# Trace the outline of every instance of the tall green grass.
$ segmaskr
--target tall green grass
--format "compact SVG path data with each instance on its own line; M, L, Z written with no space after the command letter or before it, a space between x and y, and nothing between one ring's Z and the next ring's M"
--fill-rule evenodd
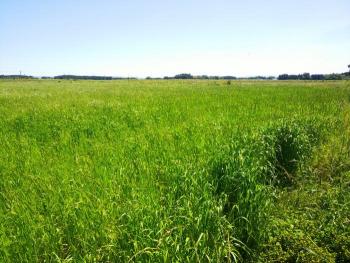
M299 172L306 164L315 146L340 129L343 120L341 116L349 90L349 82L243 82L235 81L228 85L221 81L93 81L20 80L0 81L0 258L6 262L33 262L37 261L62 262L126 262L131 261L152 262L237 261L255 257L259 247L269 238L267 227L271 220L277 190L296 184Z
M328 132L327 139L314 147L313 152L301 168L294 179L293 185L286 188L278 188L275 192L275 203L270 213L270 222L266 228L269 237L259 248L259 258L254 260L261 262L271 261L278 262L350 262L350 240L349 236L350 230L349 218L350 210L350 194L349 190L350 182L350 164L349 160L350 152L349 105L344 104L344 112L340 114L339 119L344 118L339 127Z

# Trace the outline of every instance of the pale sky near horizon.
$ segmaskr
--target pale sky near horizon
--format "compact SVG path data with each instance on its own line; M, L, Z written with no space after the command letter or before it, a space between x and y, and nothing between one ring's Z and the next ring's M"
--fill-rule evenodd
M172 76L179 73L244 76L289 74L306 72L319 73L346 72L350 61L350 0L279 0L262 1L254 0L239 1L231 0L180 0L176 1L158 0L131 0L127 1L97 0L62 0L58 1L30 0L0 0L0 74L24 74L38 76L50 76L64 74L151 77Z

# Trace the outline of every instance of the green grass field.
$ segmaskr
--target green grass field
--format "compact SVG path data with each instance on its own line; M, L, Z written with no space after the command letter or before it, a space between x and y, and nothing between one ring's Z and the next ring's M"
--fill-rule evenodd
M72 81L42 80L2 80L0 84L0 262L228 262L232 261L271 262L350 262L350 81L327 82L233 81L156 81Z

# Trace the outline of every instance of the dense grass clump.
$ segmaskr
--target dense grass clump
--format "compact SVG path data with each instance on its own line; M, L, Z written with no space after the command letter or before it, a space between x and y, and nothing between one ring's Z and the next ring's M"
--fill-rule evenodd
M265 145L265 155L269 164L268 170L271 174L265 178L273 184L278 185L283 187L288 186L292 186L296 181L297 171L312 152L313 147L316 146L319 141L321 136L326 136L327 133L326 128L330 129L334 127L334 123L322 123L322 121L313 119L300 119L298 120L278 121L273 124L262 132Z
M349 199L347 194L349 165L346 158L348 134L342 135L347 121L349 82L248 82L234 81L228 86L225 81L107 81L3 80L0 84L0 262L177 262L283 261L318 259L310 250L332 260L347 260ZM305 201L315 192L312 211ZM337 240L333 246L327 243L334 235ZM332 191L328 194L322 188L326 185ZM309 227L311 233L304 234Z
M349 237L350 229L349 219L350 199L349 189L350 183L349 172L350 168L349 161L350 148L349 139L349 131L348 106L344 106L344 111L340 116L344 120L338 129L332 129L324 134L328 134L326 142L314 147L313 153L308 159L298 174L297 183L290 188L278 188L275 194L277 198L274 207L271 212L272 216L267 228L269 238L261 247L259 261L298 262L348 262L350 258L350 241Z
M291 120L287 121L277 121L266 127L261 128L255 133L237 135L233 138L229 149L214 165L212 171L215 181L217 195L225 201L224 212L228 219L234 227L236 237L246 245L246 248L255 248L267 238L267 233L265 228L268 223L272 207L273 194L276 192L271 188L274 186L290 186L296 183L296 177L297 169L303 165L310 155L314 146L316 146L321 128L318 121L314 120ZM241 251L245 255L252 253L242 247Z

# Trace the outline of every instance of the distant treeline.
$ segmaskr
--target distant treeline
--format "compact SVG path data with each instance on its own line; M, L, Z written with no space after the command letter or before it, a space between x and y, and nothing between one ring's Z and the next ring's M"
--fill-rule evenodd
M181 73L183 74L178 74L172 77L166 76L165 75L164 79L214 79L218 80L220 79L231 80L238 79L234 76L212 76L204 75L194 76L190 74L186 73Z
M348 72L344 72L346 73L342 73L324 74L314 74L310 75L310 73L306 73L295 75L283 74L278 76L277 80L337 80L350 79L350 73Z
M54 79L61 79L78 80L112 80L112 77L106 76L86 76L68 75L58 75L60 76L55 76Z
M188 73L183 73L170 77L166 76L162 78L156 78L148 77L145 79L152 80L150 79L157 80L164 79L168 80L173 79L187 79L220 80L272 80L277 79L273 76L260 76L246 77L224 76L216 76L200 75L194 76ZM321 74L314 74L306 73L294 75L295 74L282 74L277 77L278 80L341 80L350 79L350 72L343 73ZM119 80L138 79L134 77L122 77L100 76L89 76L67 75L60 75L58 76L50 77L44 76L40 79L48 79L71 80ZM36 77L24 75L0 75L0 79L39 79Z
M240 77L236 79L243 80L273 80L277 78L273 76L253 76L251 77Z
M78 80L113 80L130 79L137 79L132 77L125 78L119 77L101 76L86 76L68 75L62 75L53 77L55 79L61 79Z
M36 78L32 76L22 75L0 75L0 79L34 79Z
M194 76L190 74L186 73L181 73L183 74L174 75L176 76L172 77L165 76L164 79L202 79L225 80L247 79L264 80L272 80L276 78L273 76L267 76L269 77L262 76L246 77L246 78L231 76L214 76L202 75ZM147 77L146 79L152 79L151 77Z
M137 78L130 77L126 78L120 77L100 76L87 76L69 75L61 75L57 76L51 77L47 76L40 77L42 78L40 79L56 79L75 80L114 80L131 79L135 79ZM39 77L36 77L24 75L0 75L0 79L39 79Z

